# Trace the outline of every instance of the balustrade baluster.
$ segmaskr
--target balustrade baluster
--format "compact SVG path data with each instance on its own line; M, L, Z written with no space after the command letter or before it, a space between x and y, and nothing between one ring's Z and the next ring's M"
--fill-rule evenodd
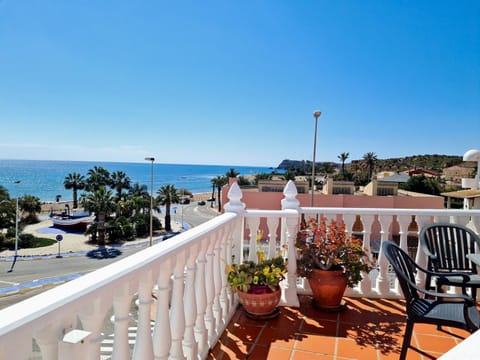
M172 262L172 258L167 258L162 262L157 281L157 298L155 322L153 337L153 344L155 359L168 359L169 352L171 347L170 313L169 312L171 290L170 283L171 285Z
M153 275L151 270L147 270L140 280L138 290L138 318L136 339L133 354L133 359L138 360L146 360L153 359L153 343L150 318L151 316L151 308L153 301L152 295L153 283Z
M383 255L381 251L383 243L388 240L389 228L392 222L392 215L378 215L378 220L381 226L380 235L381 233L379 264L380 262L380 271L377 283L377 288L380 294L385 295L391 291L390 286L388 272L388 264L387 259Z
M60 342L64 335L64 333L69 331L75 323L75 318L74 315L70 321L64 320L64 321L51 324L34 334L34 337L40 349L42 355L42 359L47 360L53 359L58 359L63 350L69 349L68 355L70 359L74 354L74 347L70 344L65 344ZM17 359L17 354L12 354L11 359ZM61 345L59 348L59 342Z
M195 285L196 303L197 309L196 314L197 314L194 328L195 336L198 346L198 351L201 357L207 354L209 349L208 342L208 334L205 322L207 301L206 286L205 280L206 266L207 262L206 257L206 252L210 241L206 238L199 244L201 245L197 259L197 270L195 280Z
M222 288L221 272L224 272L225 270L223 261L221 257L222 251L222 238L223 230L214 235L215 239L214 253L213 262L214 296L212 308L214 317L214 324L216 331L216 333L220 333L223 328L224 322L222 308L220 302L220 296Z
M197 359L197 355L198 349L194 333L194 326L197 313L196 312L195 281L197 270L196 260L198 253L199 246L195 243L188 251L188 256L186 264L185 299L185 332L183 346L184 352L187 359Z
M170 352L170 358L175 359L184 359L185 357L183 353L183 346L182 342L185 331L185 312L184 305L185 259L185 252L178 252L175 257L175 262L173 278L173 285L170 309L170 322L172 342Z
M363 231L363 247L371 251L372 231L372 227L376 216L369 214L362 214L360 219L362 223ZM377 291L376 283L372 286L371 276L365 276L360 285L360 290L361 288L362 295L367 296L367 294L372 294ZM377 269L371 270L378 273L380 272L379 263L380 254L380 250L378 250L376 262ZM377 278L378 281L378 275Z
M417 249L416 257L415 258L415 262L422 268L426 269L427 265L427 257L425 253L421 249L420 244L418 244ZM427 215L420 215L416 217L416 221L418 228L417 237L422 229L425 225L432 223L432 217ZM415 279L417 284L423 287L425 283L425 274L422 272L417 272Z
M104 336L101 333L102 326L108 309L113 300L110 298L102 297L95 299L90 298L91 302L80 309L79 318L83 326L83 330L90 331L91 334L82 346L82 350L84 351L84 359L96 359L100 358L100 346Z
M279 223L279 219L276 217L267 217L268 237L268 250L267 254L268 258L272 258L276 256L277 252L277 228Z
M399 224L400 245L399 243L399 245L401 249L408 253L408 228L412 220L412 216L410 215L397 215L397 220ZM395 292L399 294L401 293L401 289L400 291L398 280L395 283Z
M249 247L248 252L249 250L248 260L257 262L257 231L259 230L260 218L261 217L247 217L246 219L248 230L249 228Z
M114 338L112 359L117 360L125 360L131 358L130 349L128 341L128 328L130 317L129 312L132 296L130 293L130 288L129 283L126 283L115 289L113 298L114 318L113 317L114 325Z
M215 252L214 254L215 239L210 238L210 241L207 252L206 276L205 281L206 288L207 302L205 317L205 323L207 328L208 334L208 340L209 346L212 346L215 340L217 335L215 325L215 321L213 311L213 304L215 295L214 276L213 272L214 270Z

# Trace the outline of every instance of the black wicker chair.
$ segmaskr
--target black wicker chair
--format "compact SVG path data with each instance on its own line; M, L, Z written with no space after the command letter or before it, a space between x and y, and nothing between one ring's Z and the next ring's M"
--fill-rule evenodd
M445 223L435 223L423 227L420 232L420 245L422 250L428 257L427 270L439 273L450 273L452 272L465 274L469 276L469 280L465 283L463 277L450 277L443 279L445 282L437 282L437 292L440 292L440 285L458 286L462 287L463 293L466 294L466 288L470 288L472 297L476 300L476 294L477 290L480 286L480 276L477 272L477 265L470 260L467 255L475 252L480 249L480 238L470 229L461 225ZM425 285L427 289L431 289L433 277L427 274Z
M415 281L415 272L420 271L433 276L437 276L441 280L450 276L450 274L444 274L434 273L420 267L395 243L391 241L385 241L382 246L383 253L388 260L396 274L406 301L406 328L400 356L400 360L405 359L408 348L410 344L413 328L415 323L422 323L433 324L439 326L447 326L464 329L472 333L478 329L480 325L480 317L474 301L471 297L463 294L447 294L430 291L418 286ZM468 275L459 274L451 274L453 276L457 276L463 278L465 282L468 281Z

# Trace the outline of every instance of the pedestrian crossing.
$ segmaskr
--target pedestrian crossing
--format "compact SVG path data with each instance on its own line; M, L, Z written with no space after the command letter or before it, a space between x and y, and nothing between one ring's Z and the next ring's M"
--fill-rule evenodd
M100 360L108 360L112 359L113 350L114 342L114 335L113 333L109 335L106 335L104 339L101 344L100 353ZM136 339L137 330L137 326L132 326L128 328L128 341L130 349L130 354L132 354ZM151 321L151 329L153 333L154 322L155 321Z

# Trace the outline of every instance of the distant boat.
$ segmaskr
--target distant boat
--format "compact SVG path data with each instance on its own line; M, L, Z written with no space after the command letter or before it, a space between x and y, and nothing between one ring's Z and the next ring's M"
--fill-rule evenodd
M81 231L85 231L88 226L94 221L96 215L91 215L90 213L74 209L71 214L68 204L65 207L65 211L61 213L56 213L52 212L50 215L54 227L65 229Z

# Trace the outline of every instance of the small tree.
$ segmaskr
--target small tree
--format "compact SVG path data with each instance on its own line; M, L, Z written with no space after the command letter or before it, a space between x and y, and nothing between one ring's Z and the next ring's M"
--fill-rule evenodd
M423 174L419 175L413 176L405 183L399 185L400 188L409 191L427 194L435 195L439 195L441 191L439 182L436 179L427 177Z
M72 189L73 193L73 207L75 210L78 206L78 190L83 190L85 187L85 178L81 174L74 172L67 175L64 180L64 186L66 190Z
M96 213L96 218L97 224L96 229L98 233L98 246L105 246L105 225L106 219L116 210L116 205L113 199L113 194L111 190L107 190L104 186L100 186L100 188L92 193L87 194L84 200L84 208L88 211Z
M163 185L157 192L158 195L157 199L158 203L165 206L165 230L168 232L172 230L171 223L171 203L179 203L178 191L174 185Z

